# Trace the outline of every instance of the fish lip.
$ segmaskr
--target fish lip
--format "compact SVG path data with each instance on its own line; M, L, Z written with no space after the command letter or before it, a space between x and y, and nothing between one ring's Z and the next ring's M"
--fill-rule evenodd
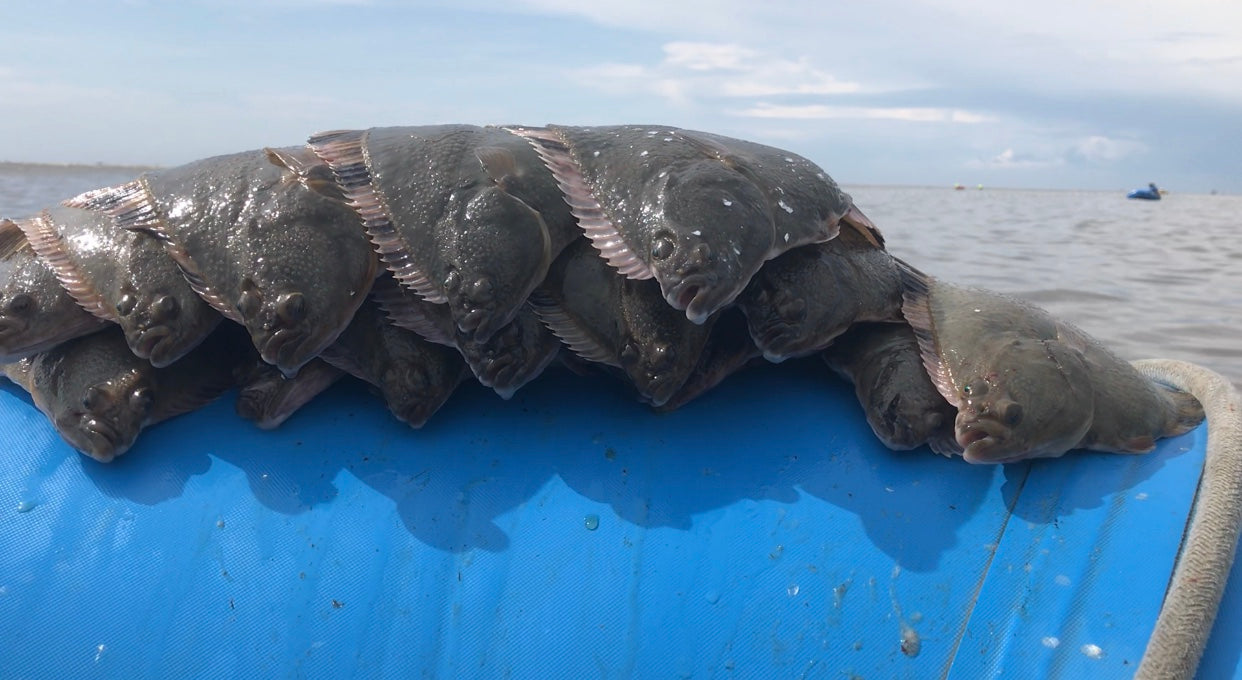
M963 458L971 463L1002 464L1022 459L1026 456L1020 452L1002 456L989 456L987 451L1003 444L1008 440L1011 432L1009 427L994 419L983 417L976 417L968 420L959 416L955 430L955 439L963 451Z
M18 335L26 330L29 324L25 320L13 318L0 318L0 342L12 336Z
M705 274L691 274L681 278L669 288L665 296L667 302L676 309L686 311L688 317L691 316L690 307L701 300L714 290L715 279ZM698 306L702 308L702 303Z
M160 350L167 350L170 341L174 340L173 331L167 326L162 325L148 328L139 332L132 347L136 356L147 359L153 366L160 367L166 366L174 361L178 357L168 357Z
M652 375L648 375L646 381L643 391L646 395L647 399L652 406L657 407L662 406L670 400L674 395L679 386L671 380L672 376L666 373Z
M277 367L288 377L291 373L296 374L296 370L300 365L295 365L288 360L305 344L308 337L306 333L296 329L282 328L277 330L261 343L260 356L266 362Z
M103 463L110 462L128 448L120 431L106 420L88 413L81 416L77 424L73 445L85 454L93 459Z

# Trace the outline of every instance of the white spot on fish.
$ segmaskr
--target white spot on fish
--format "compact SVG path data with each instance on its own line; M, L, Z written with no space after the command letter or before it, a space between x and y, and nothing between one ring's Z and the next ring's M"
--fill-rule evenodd
M791 207L782 200L778 201L778 205L789 214L793 214L794 211L792 207Z
M727 199L723 199L722 202L724 206L729 207L733 204L731 200Z
M784 234L784 242L787 243L788 243L790 239L790 235L791 234L788 233Z
M646 134L650 136L653 136L659 133L655 130L648 130Z
M593 154L594 157L598 157L600 155L600 151L596 150L598 151L594 151Z
M1057 585L1064 586L1069 586L1071 582L1068 576L1061 574L1055 577L1054 581Z
M1054 649L1058 647L1061 641L1056 637L1052 636L1044 636L1041 641L1043 645L1051 649Z
M663 141L667 142L672 141L672 137L665 137L664 136Z
M647 156L649 152L646 149L639 154L641 156L639 157L646 156Z
M1080 649L1082 653L1090 658L1095 659L1102 658L1104 654L1103 650L1097 645L1088 643L1083 645Z
M691 233L696 236L701 236L701 230L693 230Z
M972 310L975 313L980 313L982 309L976 308Z
M789 157L784 157L784 159L786 162L793 163L794 161L794 159Z
M732 248L733 252L737 255L741 255L741 252L737 247L735 244Z

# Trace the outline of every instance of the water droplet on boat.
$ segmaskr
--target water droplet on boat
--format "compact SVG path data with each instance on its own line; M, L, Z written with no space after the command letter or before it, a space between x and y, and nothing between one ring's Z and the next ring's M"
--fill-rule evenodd
M713 589L706 592L704 596L707 602L711 604L715 604L719 601L720 597L720 593L716 590Z
M800 592L800 588L798 584L792 584L787 587L787 594L791 597L796 596Z
M16 509L18 513L27 513L34 509L39 504L35 501L27 500L23 500L18 503Z
M1135 499L1138 500L1145 500L1149 497L1147 493L1145 492L1141 492L1137 494L1136 493Z
M1058 647L1061 641L1056 637L1052 636L1044 636L1041 641L1043 645L1051 649L1054 649Z
M596 530L599 525L599 515L591 514L584 517L584 525L587 530L592 531Z
M1055 577L1054 580L1057 585L1064 586L1069 586L1071 582L1068 576L1061 574Z
M903 623L901 631L901 643L900 645L902 653L909 657L915 657L921 652L921 639L916 631Z
M1088 643L1083 645L1080 649L1082 653L1090 658L1095 659L1101 658L1104 654L1103 650L1097 645Z

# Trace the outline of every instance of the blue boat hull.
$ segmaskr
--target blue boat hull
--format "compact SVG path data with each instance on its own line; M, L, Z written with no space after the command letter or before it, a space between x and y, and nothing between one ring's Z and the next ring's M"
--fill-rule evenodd
M654 414L620 389L565 373L548 374L506 403L479 386L467 386L420 432L397 423L361 386L340 385L273 432L258 431L236 418L227 399L153 429L117 464L99 465L69 450L19 389L0 390L0 430L7 439L0 469L0 642L12 677L311 677L913 677L1131 677L1145 647L1173 567L1203 459L1206 427L1167 441L1144 457L1086 453L1001 467L972 466L922 450L891 453L874 439L850 390L813 360L751 369L675 414ZM1215 661L1234 673L1236 650Z
M1161 200L1160 192L1147 189L1137 189L1127 193L1127 198L1131 199L1154 200Z

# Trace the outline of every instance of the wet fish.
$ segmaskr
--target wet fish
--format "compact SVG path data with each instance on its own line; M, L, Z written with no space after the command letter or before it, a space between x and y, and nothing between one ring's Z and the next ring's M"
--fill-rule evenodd
M239 388L235 409L239 416L252 421L261 429L276 429L294 413L345 375L343 371L319 359L313 359L302 367L294 377L287 378L277 369L256 357L253 361L239 366L235 371Z
M161 240L195 292L225 317L244 325L263 359L289 376L335 340L366 296L379 266L352 210L345 204L328 168L303 147L251 151L206 159L156 173L148 173L130 184L86 193L66 203L72 207L102 209L116 217L120 227L149 233Z
M424 340L418 334L389 323L383 311L372 301L361 307L348 327L333 345L320 354L324 361L376 387L395 417L415 428L419 428L441 407L467 374L463 360L453 349Z
M712 327L707 344L700 356L698 363L686 381L671 398L657 409L665 412L677 409L704 394L760 357L761 353L749 335L745 318L739 310L735 308L722 311Z
M805 356L825 348L840 334L859 321L901 321L902 286L897 267L890 255L876 244L879 239L878 231L865 233L846 228L833 240L792 250L765 264L736 302L746 315L751 335L768 360L778 362L791 357Z
M106 326L103 322L81 308L60 283L52 269L39 259L16 222L9 220L0 220L0 363L11 362L51 348L73 338L101 330Z
M1077 447L1124 453L1150 452L1158 438L1180 434L1194 428L1203 418L1202 406L1191 395L1151 381L1088 335L1028 303L987 291L959 287L931 278L902 263L905 297L903 312L916 334L925 366L936 388L956 408L955 439L967 462L1004 463L1035 457L1055 457Z
M212 336L180 361L161 369L131 354L121 328L111 325L102 332L71 340L47 351L3 366L5 375L29 392L36 406L48 417L62 438L74 448L99 462L108 462L128 451L144 428L180 414L200 408L233 386L231 363L237 355L236 339L225 333Z
M609 264L630 279L655 278L669 304L686 313L687 318L699 324L737 297L763 262L797 246L825 241L837 236L842 218L866 220L824 172L804 159L770 147L664 126L611 126L591 127L549 126L545 128L508 128L532 141L557 180L584 231Z
M576 224L551 176L525 141L499 129L465 125L443 125L328 132L310 137L312 149L329 164L361 218L377 251L396 279L431 303L446 303L458 330L483 342L513 319L529 294L544 276L554 256L577 234Z
M859 323L839 337L821 355L829 367L852 383L867 420L877 437L890 449L907 451L929 443L934 450L948 455L954 451L952 424L956 411L935 388L927 374L913 329L904 323Z
M162 245L150 235L118 228L113 218L101 212L58 206L44 211L40 216L19 223L39 256L53 268L64 287L82 307L101 319L121 325L133 353L159 367L167 366L183 356L205 339L223 318L194 292Z
M619 275L600 258L587 239L581 239L564 251L550 269L546 281L531 295L530 302L545 324L580 358L616 368L636 388L641 399L659 407L669 400L686 381L698 363L713 323L694 324L666 304L655 281L627 279Z
M542 373L557 356L562 346L560 341L542 322L532 307L524 304L513 319L484 342L463 332L455 325L447 306L430 303L398 285L383 285L378 281L373 296L393 324L417 333L426 340L457 349L478 381L505 399L511 398L516 391Z

